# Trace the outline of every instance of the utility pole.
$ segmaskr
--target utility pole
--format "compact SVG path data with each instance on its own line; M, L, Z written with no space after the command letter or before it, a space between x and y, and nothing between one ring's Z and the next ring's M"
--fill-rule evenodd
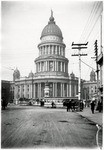
M83 54L79 53L81 52L81 49L85 49L88 47L86 47L88 44L88 42L84 44L74 44L74 42L72 42L72 49L78 49L78 54L74 54L71 56L79 56L79 74L78 87L78 100L81 100L81 56L85 56L88 54ZM74 47L73 48L73 46L74 46Z
M32 75L32 101L33 99L33 73Z
M95 52L95 56L96 66L97 80L97 103L98 101L99 93L98 95L99 89L99 72L97 60L98 56L98 50L97 39L94 44L95 46L95 50L94 48Z

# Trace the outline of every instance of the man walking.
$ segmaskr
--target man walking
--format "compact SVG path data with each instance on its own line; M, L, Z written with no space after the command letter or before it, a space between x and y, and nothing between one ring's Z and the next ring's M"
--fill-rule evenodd
M95 104L95 101L92 101L91 104L91 110L94 115Z

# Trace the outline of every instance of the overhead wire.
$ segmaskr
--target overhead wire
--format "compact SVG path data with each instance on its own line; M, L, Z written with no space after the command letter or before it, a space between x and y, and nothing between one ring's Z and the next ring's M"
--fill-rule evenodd
M97 70L95 69L83 61L81 59L82 64L83 63L94 70Z
M94 40L97 38L99 38L99 33L97 31L93 34L93 38L89 36L91 35L91 34L93 31L97 21L98 21L100 15L97 16L97 20L96 17L95 19L97 11L101 5L101 3L98 4L97 2L96 9L94 7L95 7L95 3L93 7L90 15L87 22L87 24L84 29L85 30L87 29L88 31L89 28L88 24L89 20L93 20L91 21L95 20L93 26L90 27L91 28L89 33L88 34L85 39L85 41L86 43L89 37L90 37L91 41L89 44L91 45L87 48L89 48L90 51L90 48L93 46L94 48ZM96 70L94 68L87 64L83 61L81 60L82 63L89 67L89 70L87 71L87 75L88 73L90 69L90 68L94 70ZM85 36L86 31L84 31L83 30L81 37L80 36L80 40L81 42L81 38ZM89 19L91 17L92 13L92 12L96 13L94 14L92 19ZM90 53L90 52L89 50L88 53ZM94 62L93 59L92 61ZM84 32L84 36L83 34Z
M83 30L80 38L79 41L80 43L82 36L83 38L84 32L86 32L86 28L88 28L88 24L92 14L95 6L96 2L94 2L93 7L91 11L90 16L89 16L86 24Z
M87 34L89 33L89 29L91 33L92 29L91 26L92 28L92 24L93 26L94 28L95 23L94 26L93 23L96 18L96 14L99 13L99 7L100 7L102 3L101 2L97 2L95 6L95 3L91 12L94 12L90 14L89 18L92 18L87 20L91 20L89 21L88 21L85 27L84 32L82 32L82 36L83 35L80 39L80 41L83 36L83 41L87 36L88 38ZM96 22L96 21L95 20L95 22Z
M92 24L95 13L97 7L99 2L96 3L95 1L94 7L92 9L92 13L90 14L88 22L87 21L86 25L84 29L84 32L82 32L82 36L83 35L80 39L81 41L81 38L84 39L89 30L91 24Z
M93 30L95 25L96 25L96 24L98 20L101 15L102 14L99 14L96 19L95 22L91 28L89 33L85 40L85 43L87 41ZM99 8L101 5L101 3L98 8L99 10ZM97 12L96 11L96 13L97 13Z

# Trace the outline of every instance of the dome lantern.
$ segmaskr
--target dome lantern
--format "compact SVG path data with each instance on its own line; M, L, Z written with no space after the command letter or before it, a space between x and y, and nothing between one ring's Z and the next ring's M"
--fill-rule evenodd
M18 69L17 68L14 70L13 77L13 81L17 80L15 79L20 79L20 73Z
M34 75L32 71L31 71L28 76L30 78L34 77Z
M51 17L49 18L50 22L49 20L48 24L53 23L55 24L53 15L53 11L51 9Z

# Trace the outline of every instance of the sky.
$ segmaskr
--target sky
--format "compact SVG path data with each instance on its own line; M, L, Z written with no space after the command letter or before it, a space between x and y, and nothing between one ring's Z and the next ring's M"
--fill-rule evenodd
M73 50L71 44L73 43L71 42L78 43L81 41L81 43L89 42L87 50L83 49L81 52L89 55L81 57L82 61L81 66L81 78L86 80L90 80L90 73L92 70L92 68L96 69L96 65L95 60L90 57L94 57L94 41L100 38L100 27L99 12L100 6L96 5L97 1L85 1L53 0L40 0L28 1L2 1L1 4L1 80L13 80L13 69L18 68L22 77L27 76L32 71L34 74L36 71L36 67L34 61L39 55L38 45L41 41L40 42L40 38L42 31L47 24L51 15L51 8L53 11L53 15L55 19L56 24L58 25L62 32L63 36L63 40L66 46L65 52L65 56L69 59L68 69L69 75L73 72L78 78L79 74L79 65L78 56L75 57L71 54L77 54L79 50ZM95 11L94 9L95 6ZM91 19L92 16L92 21Z

